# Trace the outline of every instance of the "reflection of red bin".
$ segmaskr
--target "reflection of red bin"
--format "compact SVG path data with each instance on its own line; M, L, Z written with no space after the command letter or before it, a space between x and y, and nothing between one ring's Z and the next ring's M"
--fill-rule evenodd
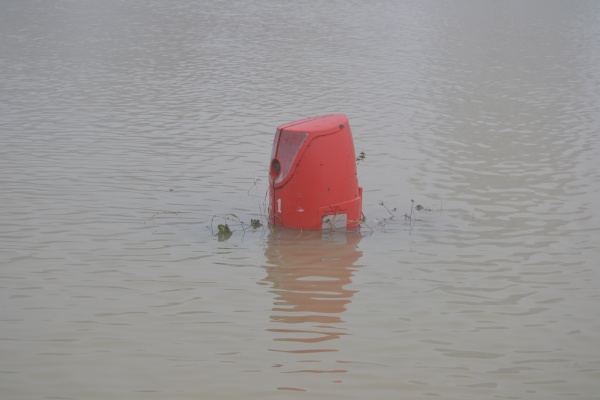
M347 117L341 114L314 117L281 125L277 128L272 151L269 179L270 208L269 219L274 226L309 229L352 228L358 227L362 217L362 188L358 186L354 145Z

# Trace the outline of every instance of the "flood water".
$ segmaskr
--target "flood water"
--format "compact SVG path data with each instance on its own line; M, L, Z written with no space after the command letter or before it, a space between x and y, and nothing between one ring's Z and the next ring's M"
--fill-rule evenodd
M0 4L0 396L16 399L598 399L600 385L600 2L539 0L375 1L51 1L23 0ZM357 151L367 155L357 166L366 220L359 233L272 232L248 227L251 219L265 220L268 163L276 125L329 112L348 115ZM217 235L217 225L227 223L234 232L229 238Z

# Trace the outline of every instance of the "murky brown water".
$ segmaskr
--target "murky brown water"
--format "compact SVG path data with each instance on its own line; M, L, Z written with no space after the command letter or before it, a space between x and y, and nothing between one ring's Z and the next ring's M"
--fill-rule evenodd
M0 394L6 399L420 399L596 399L600 390L600 212L600 3L593 1L327 1L274 2L40 1L29 0L0 3L0 294ZM245 230L230 216L234 234L224 242L212 233L230 212L246 223L263 215L270 148L277 125L300 118L338 112L348 114L357 148L368 156L358 167L367 221L360 234L338 233L327 237ZM418 204L425 208L408 220L403 216Z

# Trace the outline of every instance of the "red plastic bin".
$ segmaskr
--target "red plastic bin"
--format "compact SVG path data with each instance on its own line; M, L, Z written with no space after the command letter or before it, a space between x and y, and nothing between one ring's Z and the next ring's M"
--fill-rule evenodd
M358 186L355 151L351 131L347 117L341 114L319 116L287 123L277 127L272 150L269 178L269 222L276 227L325 230L343 228L350 229L359 227L362 219L362 188Z

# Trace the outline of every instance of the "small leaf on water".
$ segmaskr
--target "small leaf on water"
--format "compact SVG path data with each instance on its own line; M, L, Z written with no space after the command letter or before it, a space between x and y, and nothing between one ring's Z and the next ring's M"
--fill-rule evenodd
M223 242L227 240L232 236L232 232L230 231L228 232L219 232L218 236L218 240L219 242Z

